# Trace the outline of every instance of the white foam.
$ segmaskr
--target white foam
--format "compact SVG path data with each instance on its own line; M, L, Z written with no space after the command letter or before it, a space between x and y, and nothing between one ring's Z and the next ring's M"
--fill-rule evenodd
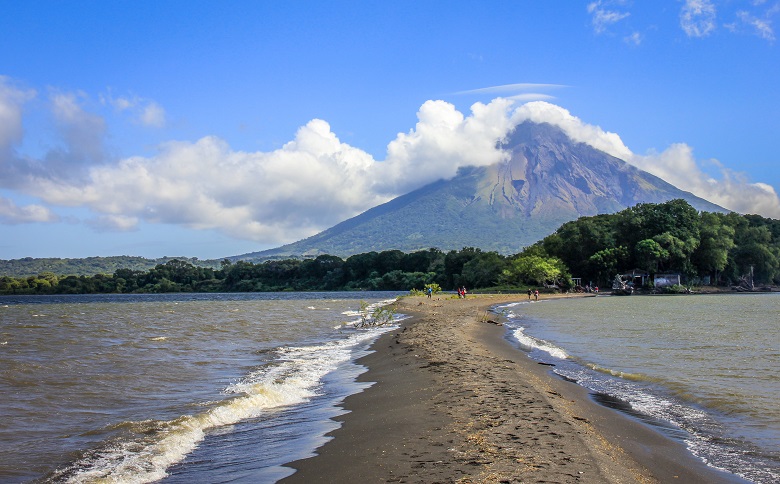
M533 337L524 333L525 328L521 327L513 330L513 335L521 345L532 348L541 350L546 352L552 356L559 359L567 359L568 355L564 350L544 340Z
M140 432L136 440L121 442L106 448L72 467L78 471L67 480L73 483L99 482L114 483L146 483L164 478L170 466L182 460L197 447L209 430L235 424L243 420L271 412L278 408L302 403L317 395L320 389L322 378L352 358L356 348L370 341L389 328L353 332L347 338L313 346L279 348L276 360L226 388L225 393L233 396L199 414L186 415L170 421L154 423L155 432L147 433Z

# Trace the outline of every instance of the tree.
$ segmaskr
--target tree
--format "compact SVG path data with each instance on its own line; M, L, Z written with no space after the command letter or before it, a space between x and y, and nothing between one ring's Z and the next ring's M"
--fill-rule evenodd
M502 273L507 264L504 257L495 252L483 252L464 264L461 271L461 284L471 288L475 287L484 288L496 285L499 277Z
M452 288L463 284L461 277L464 265L471 260L477 257L482 252L479 248L467 247L459 251L453 250L447 253L444 260L445 276L446 280L445 287L450 287Z
M667 233L687 243L691 239L698 240L700 220L698 212L684 200L678 199L659 204L642 203L624 210L618 213L616 226L617 232L617 238L620 242L628 247L635 247L638 242L645 239L651 239L659 235Z
M555 283L568 270L560 259L553 257L546 258L536 255L521 255L509 261L509 268L505 270L502 275L502 281L520 286L522 282L529 283L533 283L540 286L549 283Z
M590 268L588 261L589 257L596 252L616 246L615 222L617 218L613 215L598 215L593 217L582 217L576 221L565 223L553 234L543 240L540 244L546 255L558 257L569 267L575 276L587 276Z
M589 273L593 275L599 285L607 285L621 269L625 267L629 258L629 254L627 248L623 246L613 248L604 249L597 252L588 258L588 263L590 268Z
M642 268L653 274L657 272L662 265L669 257L669 252L662 247L655 239L645 239L636 243L635 252L636 258Z
M692 255L692 261L699 271L708 273L711 277L712 285L717 284L720 274L727 266L729 258L729 251L735 247L734 237L735 229L726 223L726 218L720 214L704 212L701 216L700 244Z

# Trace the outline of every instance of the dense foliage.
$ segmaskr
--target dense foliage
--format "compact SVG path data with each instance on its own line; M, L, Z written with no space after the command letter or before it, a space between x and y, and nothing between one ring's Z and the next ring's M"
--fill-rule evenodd
M660 204L640 204L615 214L581 218L563 225L556 232L513 257L469 247L444 253L437 248L408 253L397 250L356 254L345 259L327 254L311 259L291 259L253 262L223 260L219 267L198 266L187 260L171 259L147 271L121 267L108 274L60 276L48 270L29 277L0 276L0 294L67 294L90 293L287 291L340 290L401 290L422 289L428 286L446 289L459 287L509 290L545 286L565 290L572 289L572 274L583 282L608 287L616 274L637 269L651 274L680 273L686 283L732 285L752 272L755 284L771 284L780 280L780 221L749 215L698 212L682 199Z
M158 265L176 259L187 261L194 265L214 268L219 267L219 260L200 260L196 258L174 257L165 257L157 259L151 259L135 256L123 256L97 257L83 258L36 258L28 257L19 259L5 260L0 259L0 274L6 276L25 277L38 275L47 272L59 275L79 275L110 274L119 268L143 271L147 271Z
M753 272L754 283L771 284L780 280L780 221L753 215L747 215L698 212L683 200L674 200L661 204L639 204L616 214L582 218L564 225L533 247L546 256L559 258L572 273L581 277L584 283L608 285L618 273L639 269L653 275L660 273L679 273L688 284L733 285Z
M223 260L220 268L198 267L186 261L172 260L146 271L119 269L110 275L99 274L92 276L58 276L50 272L24 278L0 277L0 294L43 294L181 292L307 291L320 290L407 290L435 285L449 288L464 285L469 287L494 285L507 259L495 253L472 248L459 251L443 252L437 249L406 253L396 250L358 254L344 260L336 256L322 255L313 259L294 259L267 261L260 263Z

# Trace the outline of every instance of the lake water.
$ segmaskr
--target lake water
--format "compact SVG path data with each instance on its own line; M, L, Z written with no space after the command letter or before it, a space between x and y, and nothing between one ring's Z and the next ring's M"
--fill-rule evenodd
M780 293L722 295L598 297L532 302L525 301L496 308L507 316L511 338L533 358L555 365L554 372L590 389L600 403L617 408L654 425L673 438L683 440L692 452L710 465L758 483L780 483Z
M357 320L361 301L374 304L393 299L398 293L351 293L321 293L128 295L0 297L0 482L151 482L273 482L293 472L284 463L311 455L337 424L329 420L343 412L337 406L345 396L364 388L353 380L363 369L353 363L383 330L359 330L342 325Z

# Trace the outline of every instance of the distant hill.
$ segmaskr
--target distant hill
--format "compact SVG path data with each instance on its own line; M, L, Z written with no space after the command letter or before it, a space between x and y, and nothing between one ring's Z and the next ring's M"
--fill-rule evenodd
M64 258L26 258L10 260L0 260L0 276L24 277L37 275L46 272L51 272L58 275L79 275L112 274L118 269L126 269L146 271L174 259L184 260L196 265L208 267L219 267L219 260L207 260L201 261L196 258L178 257L166 257L155 259L131 256L113 256L111 257Z
M486 167L462 169L453 179L438 181L371 209L309 238L273 249L236 256L230 259L256 260L329 254L344 257L359 253L392 249L411 251L435 247L445 251L473 247L508 254L516 253L555 231L563 223L585 216L616 212L641 202L658 203L682 198L700 211L727 212L723 208L679 189L661 179L586 144L573 141L560 129L551 125L526 122L516 127L503 147L512 153L509 161Z

